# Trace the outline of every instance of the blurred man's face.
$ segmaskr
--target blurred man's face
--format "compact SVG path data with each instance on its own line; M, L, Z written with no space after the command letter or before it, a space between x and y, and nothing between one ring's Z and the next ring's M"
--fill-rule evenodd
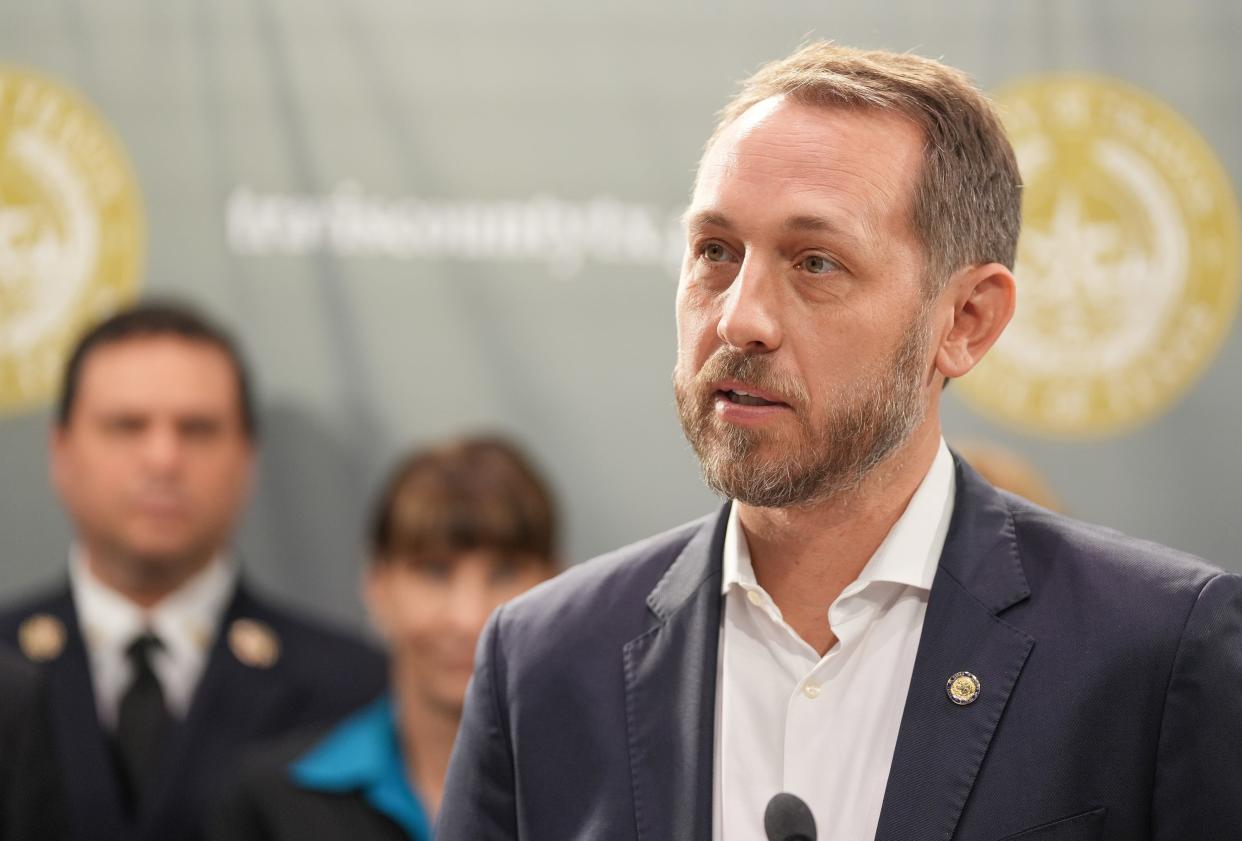
M495 608L549 577L551 565L535 556L512 555L491 549L477 549L441 556L395 557L371 566L365 580L364 595L373 621L389 644L400 683L416 687L429 707L449 716L460 716L472 671L475 648L487 618Z
M120 340L94 349L85 359L71 416L52 432L52 479L94 566L106 566L105 575L125 577L126 586L160 588L177 584L202 567L227 543L247 496L253 460L252 444L243 426L237 377L226 353L209 343L161 335Z
M704 156L688 216L688 245L677 298L679 350L674 380L683 428L702 461L707 482L724 495L756 506L779 507L823 501L854 487L873 467L902 445L924 418L932 369L921 247L908 221L914 183L922 161L921 130L898 115L807 106L776 97L754 106L726 129Z

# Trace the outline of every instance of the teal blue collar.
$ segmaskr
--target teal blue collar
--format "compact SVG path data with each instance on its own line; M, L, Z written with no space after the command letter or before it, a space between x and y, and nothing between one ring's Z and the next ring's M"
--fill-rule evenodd
M391 699L384 697L347 718L290 766L290 774L294 782L303 788L339 794L359 792L370 805L396 822L415 841L429 841L432 837L431 824L422 806L408 784Z

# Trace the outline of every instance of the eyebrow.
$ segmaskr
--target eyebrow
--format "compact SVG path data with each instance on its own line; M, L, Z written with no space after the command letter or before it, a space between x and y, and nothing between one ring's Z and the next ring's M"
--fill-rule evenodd
M718 213L703 210L690 216L688 208L683 218L683 223L687 230L696 230L711 226L732 230L734 226L728 218Z

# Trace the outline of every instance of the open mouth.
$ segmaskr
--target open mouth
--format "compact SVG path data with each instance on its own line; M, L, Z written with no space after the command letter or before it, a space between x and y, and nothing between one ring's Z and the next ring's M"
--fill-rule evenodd
M751 406L778 406L784 404L777 401L769 400L761 396L741 390L723 390L716 393L720 395L727 401L738 405Z
M780 399L780 395L773 392L758 388L738 380L725 380L715 384L715 400L722 404L730 404L742 407L757 408L791 408L788 403Z

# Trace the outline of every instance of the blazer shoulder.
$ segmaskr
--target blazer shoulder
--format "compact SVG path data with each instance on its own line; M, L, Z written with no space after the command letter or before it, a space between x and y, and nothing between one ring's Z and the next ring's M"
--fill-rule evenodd
M599 633L624 634L642 622L648 613L646 599L695 534L715 521L719 514L711 514L580 563L504 605L503 610L504 636L521 640L549 639L549 631L554 639L594 639Z
M1019 612L1048 623L1042 633L1077 633L1086 639L1119 635L1133 658L1171 658L1194 610L1211 582L1220 578L1223 586L1237 585L1242 579L1197 556L1098 525L1086 523L1045 510L1016 497L1007 497L1013 516L1017 553L1031 590L1031 599Z
M1140 586L1190 590L1197 594L1211 579L1226 573L1220 566L1202 558L1155 542L1131 536L1112 528L1081 521L1049 511L1011 494L1004 493L1013 516L1018 549L1024 566L1088 564L1093 573L1121 582L1128 581Z

